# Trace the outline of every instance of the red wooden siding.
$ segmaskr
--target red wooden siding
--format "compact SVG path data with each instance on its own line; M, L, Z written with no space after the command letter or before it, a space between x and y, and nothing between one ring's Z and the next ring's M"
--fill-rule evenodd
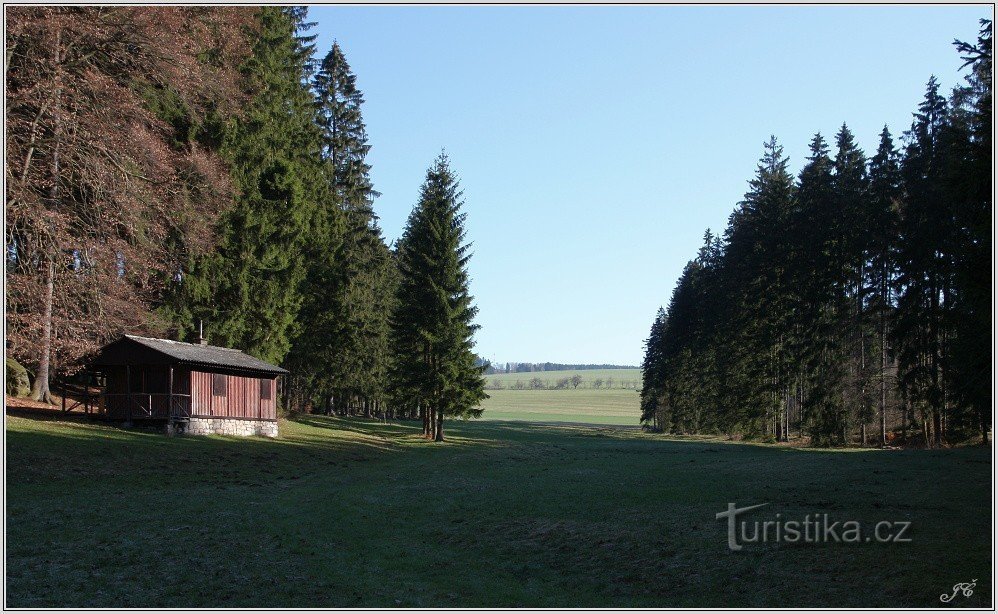
M212 394L213 373L192 370L190 380L192 393L192 412L193 416L266 419L276 419L276 388L274 378L263 378L271 384L271 399L261 399L261 378L226 375L226 394L222 396Z

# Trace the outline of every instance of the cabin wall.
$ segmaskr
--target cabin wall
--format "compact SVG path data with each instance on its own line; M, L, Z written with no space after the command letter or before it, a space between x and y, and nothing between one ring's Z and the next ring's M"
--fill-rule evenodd
M225 378L225 395L213 395L213 379L217 374L196 370L191 372L190 382L192 393L192 416L204 418L222 418L264 420L276 420L276 378L262 378L228 375L218 375ZM265 381L270 388L270 399L261 399L261 381Z

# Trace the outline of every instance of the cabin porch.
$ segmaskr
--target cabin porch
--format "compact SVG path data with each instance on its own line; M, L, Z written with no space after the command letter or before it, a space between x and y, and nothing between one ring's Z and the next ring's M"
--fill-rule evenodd
M155 420L175 422L188 422L191 416L192 400L190 389L190 370L167 365L126 365L103 368L97 381L103 379L104 383L97 402L98 413L108 418L127 421L140 420Z

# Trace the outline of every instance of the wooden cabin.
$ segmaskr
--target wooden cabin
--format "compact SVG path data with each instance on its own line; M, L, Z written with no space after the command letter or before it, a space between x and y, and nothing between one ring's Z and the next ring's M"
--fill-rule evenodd
M262 435L277 436L277 379L288 371L234 349L130 335L126 335L102 349L87 367L104 383L97 411L107 418L126 421L157 421L166 424L168 429L194 434Z

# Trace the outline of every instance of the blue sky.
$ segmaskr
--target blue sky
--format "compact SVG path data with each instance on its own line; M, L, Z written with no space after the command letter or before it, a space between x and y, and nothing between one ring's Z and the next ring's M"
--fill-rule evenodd
M377 210L389 241L399 236L430 162L445 147L465 191L468 237L473 243L472 290L480 310L477 352L494 361L638 363L654 312L667 302L683 266L696 253L706 227L719 232L747 187L768 136L775 133L798 170L812 135L819 130L830 140L844 120L870 154L885 123L897 137L907 128L930 75L935 74L947 91L962 80L952 39L976 40L978 19L992 15L990 6L714 7L487 7L312 7L320 55L338 40L367 99L363 111L369 134Z

